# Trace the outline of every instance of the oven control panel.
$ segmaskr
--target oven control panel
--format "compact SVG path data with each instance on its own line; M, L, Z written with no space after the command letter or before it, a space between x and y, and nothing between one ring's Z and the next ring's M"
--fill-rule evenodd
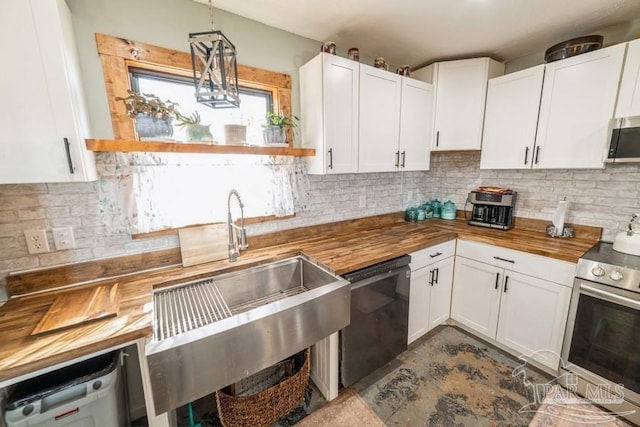
M640 293L640 270L627 268L623 266L613 265L601 262L596 262L591 260L579 259L576 271L576 276L583 279Z

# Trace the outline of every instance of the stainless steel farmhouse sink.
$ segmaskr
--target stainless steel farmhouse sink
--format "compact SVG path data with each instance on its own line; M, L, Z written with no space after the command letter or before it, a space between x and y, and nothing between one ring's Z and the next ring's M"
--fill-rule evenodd
M145 349L151 381L156 414L174 409L257 372L305 348L348 325L350 320L350 291L349 282L337 276L301 255L291 258L153 291L154 308L153 338L148 341Z

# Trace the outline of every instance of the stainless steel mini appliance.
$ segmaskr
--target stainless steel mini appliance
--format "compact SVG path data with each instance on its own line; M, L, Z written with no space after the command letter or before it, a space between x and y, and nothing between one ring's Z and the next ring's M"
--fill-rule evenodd
M608 150L606 154L605 162L611 163L616 162L640 162L640 116L611 119L609 123L609 131Z
M640 424L640 257L616 251L612 242L599 242L578 261L562 351L559 378L561 384L636 424Z
M473 206L468 224L500 229L505 230L512 228L517 193L513 191L505 189L499 189L495 191L485 190L480 189L469 193L468 200Z

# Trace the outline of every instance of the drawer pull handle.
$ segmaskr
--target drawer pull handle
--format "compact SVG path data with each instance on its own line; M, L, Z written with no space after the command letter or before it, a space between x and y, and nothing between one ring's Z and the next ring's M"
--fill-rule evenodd
M508 262L514 264L515 264L515 261L513 260L511 260L503 258L496 256L492 257L497 260L502 261Z
M499 283L500 273L496 273L496 278L495 285L494 289L498 290Z
M428 255L431 257L429 258L434 258L442 255L442 253L440 252L436 252L438 253Z

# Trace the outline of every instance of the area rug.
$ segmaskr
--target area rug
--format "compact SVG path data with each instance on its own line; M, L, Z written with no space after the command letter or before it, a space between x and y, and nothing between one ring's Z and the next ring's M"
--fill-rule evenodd
M520 411L522 407L532 408L531 403L535 402L533 389L525 384L537 383L545 385L551 378L524 365L522 361L517 360L453 327L444 327L423 343L399 356L395 362L379 370L356 386L359 393L384 423L388 426L528 426L535 412Z
M346 389L341 391L338 397L304 418L300 422L296 424L296 427L317 427L330 426L353 427L376 427L385 425L361 397L352 389Z
M541 427L545 426L566 427L625 427L630 425L609 413L592 404L588 401L573 394L556 384L550 388L530 424L531 427Z

